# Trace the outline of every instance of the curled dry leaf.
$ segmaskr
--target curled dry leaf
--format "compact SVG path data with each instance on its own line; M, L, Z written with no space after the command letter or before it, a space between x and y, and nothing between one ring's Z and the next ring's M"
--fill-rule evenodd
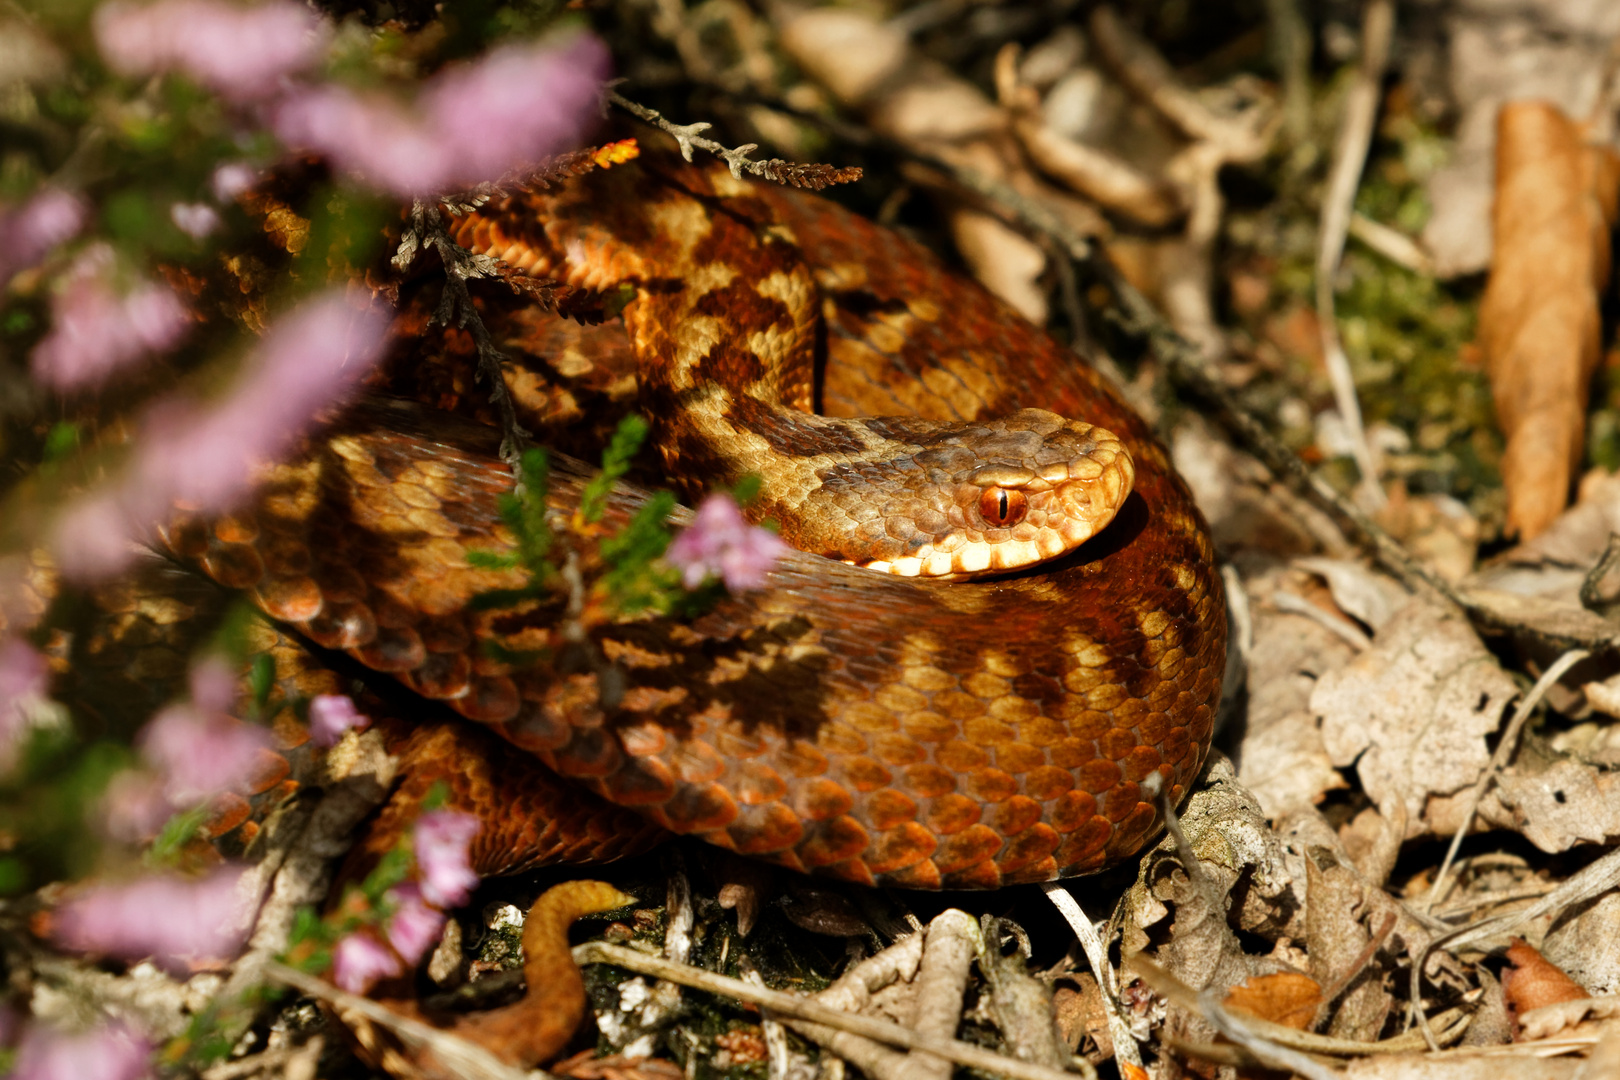
M1506 999L1515 1013L1522 1018L1533 1011L1566 1002L1589 998L1587 991L1523 940L1519 939L1507 949L1506 957L1514 967L1504 974L1503 983Z
M1609 149L1586 145L1583 128L1554 106L1540 102L1515 102L1503 107L1498 118L1497 175L1493 217L1495 239L1489 280L1480 313L1480 335L1499 419L1508 441L1501 468L1508 497L1507 528L1527 538L1545 530L1563 509L1584 447L1584 422L1589 382L1600 357L1600 298L1610 274L1609 234L1620 193L1620 159Z
M1620 1014L1620 999L1583 997L1553 1003L1525 1013L1521 1018L1520 1042L1551 1037L1576 1027L1588 1020L1608 1020Z
M1299 972L1278 972L1273 974L1254 976L1235 986L1228 992L1225 1002L1227 1006L1296 1030L1307 1030L1322 999L1321 987L1315 980Z

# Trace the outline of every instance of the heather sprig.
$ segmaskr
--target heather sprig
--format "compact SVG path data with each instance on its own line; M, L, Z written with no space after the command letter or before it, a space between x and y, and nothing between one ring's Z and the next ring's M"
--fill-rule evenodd
M692 524L677 536L669 524L677 502L667 490L651 494L621 527L610 531L603 523L612 489L629 471L650 430L644 418L632 413L619 423L604 452L601 469L584 485L575 511L567 516L548 512L549 458L542 450L527 451L519 466L517 488L501 498L501 515L517 540L512 552L475 551L468 555L473 566L496 570L521 569L527 577L525 585L482 592L474 602L479 610L502 610L562 599L569 613L556 635L577 644L589 625L647 615L692 617L711 607L728 590L736 592L759 587L785 547L773 531L749 524L738 509L758 493L758 477L747 477L734 492L715 492L703 501ZM517 663L536 658L538 652L496 645L490 650L504 661ZM602 567L588 583L581 567L597 563Z

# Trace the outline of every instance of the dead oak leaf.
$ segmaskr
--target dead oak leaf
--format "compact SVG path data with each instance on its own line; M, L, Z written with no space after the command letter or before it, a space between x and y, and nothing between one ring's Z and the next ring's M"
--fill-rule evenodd
M1406 800L1409 836L1420 833L1427 799L1432 795L1448 795L1474 783L1490 758L1484 738L1496 729L1503 709L1518 690L1457 609L1437 600L1414 596L1377 634L1373 646L1345 665L1322 676L1311 695L1310 709L1320 720L1323 743L1332 762L1340 768L1355 764L1364 788L1375 805L1385 806L1392 797Z

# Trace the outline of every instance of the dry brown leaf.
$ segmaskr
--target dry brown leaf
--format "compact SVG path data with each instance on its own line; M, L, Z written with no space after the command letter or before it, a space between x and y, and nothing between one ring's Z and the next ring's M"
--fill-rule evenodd
M1620 893L1610 892L1572 916L1563 915L1548 933L1542 944L1543 955L1573 977L1594 994L1611 995L1620 994Z
M1489 282L1481 305L1479 340L1485 354L1499 420L1508 440L1501 468L1508 497L1507 529L1528 539L1546 529L1563 509L1582 454L1588 385L1600 357L1600 295L1607 286L1610 268L1609 234L1620 192L1620 160L1611 150L1586 145L1584 129L1554 106L1543 102L1514 102L1499 112L1493 224L1495 235Z
M1227 1006L1296 1030L1307 1030L1322 999L1321 989L1318 983L1308 975L1292 972L1279 972L1274 974L1254 976L1232 988L1224 1001Z
M1513 968L1504 973L1503 984L1506 999L1516 1015L1522 1018L1531 1011L1565 1002L1589 998L1588 992L1556 966L1549 962L1535 949L1522 939L1518 939L1508 949L1506 955Z
M1583 843L1607 843L1620 836L1620 774L1568 758L1534 773L1511 768L1498 779L1494 798L1512 813L1512 826L1544 852L1562 852Z
M1425 831L1424 816L1430 797L1448 795L1473 785L1490 757L1484 738L1496 729L1507 702L1517 693L1517 686L1486 649L1459 610L1436 600L1415 596L1377 634L1373 646L1340 669L1323 674L1311 696L1310 709L1321 719L1322 741L1335 766L1355 765L1367 795L1381 808L1403 798L1408 814L1407 838Z
M1107 1007L1094 976L1088 973L1080 973L1072 977L1079 989L1065 985L1055 988L1053 994L1053 1013L1058 1032L1071 1051L1077 1051L1085 1038L1090 1037L1097 1048L1096 1061L1113 1056L1113 1042L1108 1026Z
M1556 1002L1525 1013L1521 1018L1521 1041L1543 1039L1590 1027L1587 1022L1610 1021L1620 1013L1620 999L1611 998L1579 998Z
M996 179L1010 179L1009 173L1022 169L1005 133L1005 117L975 84L914 49L905 33L870 14L846 8L823 8L792 14L781 27L781 46L805 72L825 86L839 101L862 112L872 129L909 147L940 156ZM1038 325L1048 315L1046 294L1038 279L1047 265L1043 249L992 215L945 196L944 201L954 241L969 267L983 284Z

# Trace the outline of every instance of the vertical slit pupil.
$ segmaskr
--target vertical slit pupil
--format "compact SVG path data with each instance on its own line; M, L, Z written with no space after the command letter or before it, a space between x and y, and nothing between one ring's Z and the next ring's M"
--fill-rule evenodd
M1000 520L1005 521L1009 513L1009 499L1005 490L999 492L999 516Z

